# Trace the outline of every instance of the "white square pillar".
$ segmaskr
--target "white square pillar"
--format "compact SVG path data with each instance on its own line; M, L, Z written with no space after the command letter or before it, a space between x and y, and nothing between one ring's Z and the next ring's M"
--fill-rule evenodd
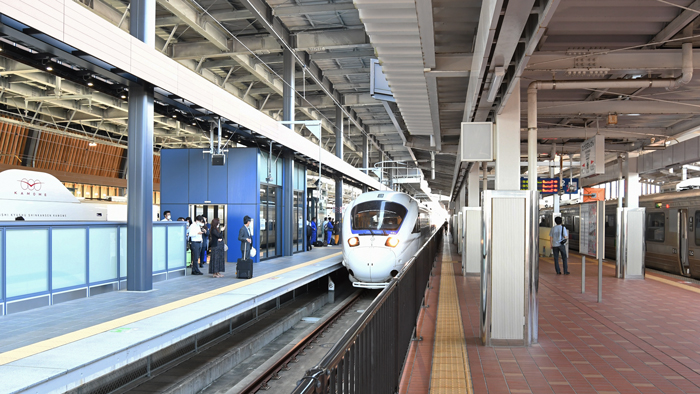
M495 126L496 124L495 159L495 190L520 190L520 82L517 82L512 94L509 98L501 113L496 115Z
M468 174L467 187L467 207L480 207L480 186L479 182L480 170L479 162L474 162Z

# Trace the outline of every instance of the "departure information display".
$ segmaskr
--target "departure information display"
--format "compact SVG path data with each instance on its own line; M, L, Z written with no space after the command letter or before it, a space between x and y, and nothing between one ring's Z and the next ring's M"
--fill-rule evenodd
M558 193L560 189L565 193L578 193L578 179L572 179L570 183L569 178L563 178L563 185L560 185L560 181L559 178L544 178L540 177L538 180L537 190L544 194L553 194ZM528 190L528 178L521 178L521 190Z

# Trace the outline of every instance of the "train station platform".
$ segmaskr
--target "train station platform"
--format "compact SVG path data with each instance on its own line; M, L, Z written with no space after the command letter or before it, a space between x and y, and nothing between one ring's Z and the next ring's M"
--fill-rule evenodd
M700 286L680 278L647 271L646 280L622 280L614 278L614 264L605 263L603 270L603 296L601 304L597 302L597 264L586 263L586 292L581 294L581 256L571 255L569 269L572 275L556 275L552 258L540 258L539 295L539 342L531 347L484 347L479 342L479 315L480 280L478 276L462 276L461 260L453 245L445 241L442 253L438 258L426 307L419 318L417 333L424 340L413 342L402 376L400 394L417 393L599 393L700 393L700 310L697 306L700 295Z
M145 369L151 369L150 355L186 340L197 346L197 335L212 335L211 330L229 322L228 327L242 314L255 316L293 296L292 292L341 268L341 247L315 248L311 251L255 264L255 275L252 280L235 279L235 264L227 263L225 278L213 278L209 275L184 277L154 284L154 290L149 292L113 292L10 315L0 319L0 393L30 392L35 393L65 392L87 382L94 381L124 366L140 363L149 358Z

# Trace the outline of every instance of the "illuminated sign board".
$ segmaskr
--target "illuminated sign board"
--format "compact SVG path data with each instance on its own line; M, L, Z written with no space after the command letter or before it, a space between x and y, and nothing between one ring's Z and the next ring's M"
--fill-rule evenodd
M537 190L544 194L554 194L558 193L560 189L569 194L578 192L578 185L579 183L577 178L572 179L570 183L569 178L564 178L561 186L559 178L540 178L538 180ZM528 178L521 178L521 190L528 190Z

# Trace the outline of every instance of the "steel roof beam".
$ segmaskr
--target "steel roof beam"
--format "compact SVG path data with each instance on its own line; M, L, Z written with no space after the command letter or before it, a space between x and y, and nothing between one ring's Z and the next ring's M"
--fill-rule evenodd
M337 12L352 10L355 10L355 5L351 2L345 2L343 3L340 2L336 3L314 4L306 5L284 6L275 7L272 11L273 15L282 17L289 16L310 15L322 13Z
M360 50L346 51L320 52L313 53L309 55L311 61L326 60L338 59L349 58L354 58L375 57L375 53L374 49L358 49Z
M700 11L700 0L697 0L692 3L677 17L662 29L648 44L653 44L662 45L664 44L657 44L672 38L691 22L697 18Z
M225 11L211 12L212 17L217 20L221 22L227 22L252 19L253 15L250 11L246 10L237 10L235 11ZM166 27L173 26L180 23L181 19L176 16L171 17L162 17L156 19L156 27Z
M663 102L647 100L634 100L614 100L580 101L538 101L538 116L552 118L576 116L591 118L586 115L606 115L610 113L616 113L620 115L634 114L649 115L685 114L696 115L700 112L700 100L674 101ZM527 113L527 108L520 108L523 115Z

